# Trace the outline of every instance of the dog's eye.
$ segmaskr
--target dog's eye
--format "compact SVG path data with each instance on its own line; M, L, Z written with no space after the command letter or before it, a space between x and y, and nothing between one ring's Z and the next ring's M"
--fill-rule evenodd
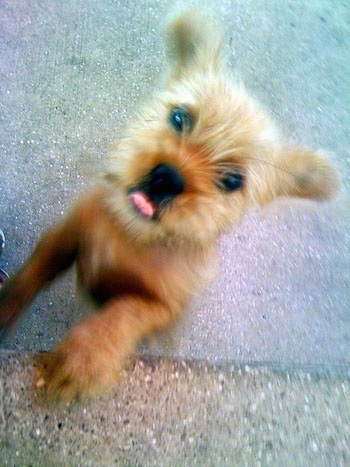
M190 132L193 126L192 118L188 111L183 108L179 108L175 107L171 111L168 117L168 123L176 132L181 133L186 132L186 133Z
M226 173L224 177L220 180L218 185L223 191L228 192L232 192L237 190L242 187L244 182L243 176L241 173L235 172L236 173L231 172L233 173Z

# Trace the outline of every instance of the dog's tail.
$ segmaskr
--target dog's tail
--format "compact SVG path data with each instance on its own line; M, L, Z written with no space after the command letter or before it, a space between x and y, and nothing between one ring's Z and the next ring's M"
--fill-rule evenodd
M222 36L218 27L208 13L192 9L187 9L172 15L168 19L165 31L168 61L171 68L173 77L179 78L182 74L195 71L204 72L210 69L218 71L222 65Z

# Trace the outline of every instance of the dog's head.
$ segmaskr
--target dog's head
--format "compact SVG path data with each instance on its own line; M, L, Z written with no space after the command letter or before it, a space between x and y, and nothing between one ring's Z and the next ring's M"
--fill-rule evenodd
M338 182L336 172L321 154L285 145L273 124L256 102L247 95L243 88L234 86L226 75L219 34L206 20L191 12L185 12L176 17L167 29L168 70L163 91L156 94L135 123L128 128L126 136L112 147L106 177L111 189L109 205L133 236L141 241L212 242L230 224L237 221L252 203L262 205L280 196L294 196L321 200L330 198L337 190Z

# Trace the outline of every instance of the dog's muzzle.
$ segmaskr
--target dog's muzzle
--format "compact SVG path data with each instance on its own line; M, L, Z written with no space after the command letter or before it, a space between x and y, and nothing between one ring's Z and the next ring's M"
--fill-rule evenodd
M137 211L147 218L151 219L155 219L160 209L164 207L183 192L185 187L185 182L183 177L175 167L169 164L160 164L152 170L138 188L131 190L129 197Z

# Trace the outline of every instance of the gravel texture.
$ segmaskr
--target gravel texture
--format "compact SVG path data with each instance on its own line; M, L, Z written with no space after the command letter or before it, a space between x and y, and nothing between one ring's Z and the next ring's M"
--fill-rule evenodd
M120 387L103 397L62 407L49 406L33 393L32 375L37 355L2 352L0 356L2 397L0 411L0 431L1 465L7 466L185 466L241 466L252 465L323 466L327 465L346 466L350 461L350 393L349 374L327 374L312 370L307 372L296 369L283 372L277 369L234 365L215 365L204 362L147 358L132 360Z

